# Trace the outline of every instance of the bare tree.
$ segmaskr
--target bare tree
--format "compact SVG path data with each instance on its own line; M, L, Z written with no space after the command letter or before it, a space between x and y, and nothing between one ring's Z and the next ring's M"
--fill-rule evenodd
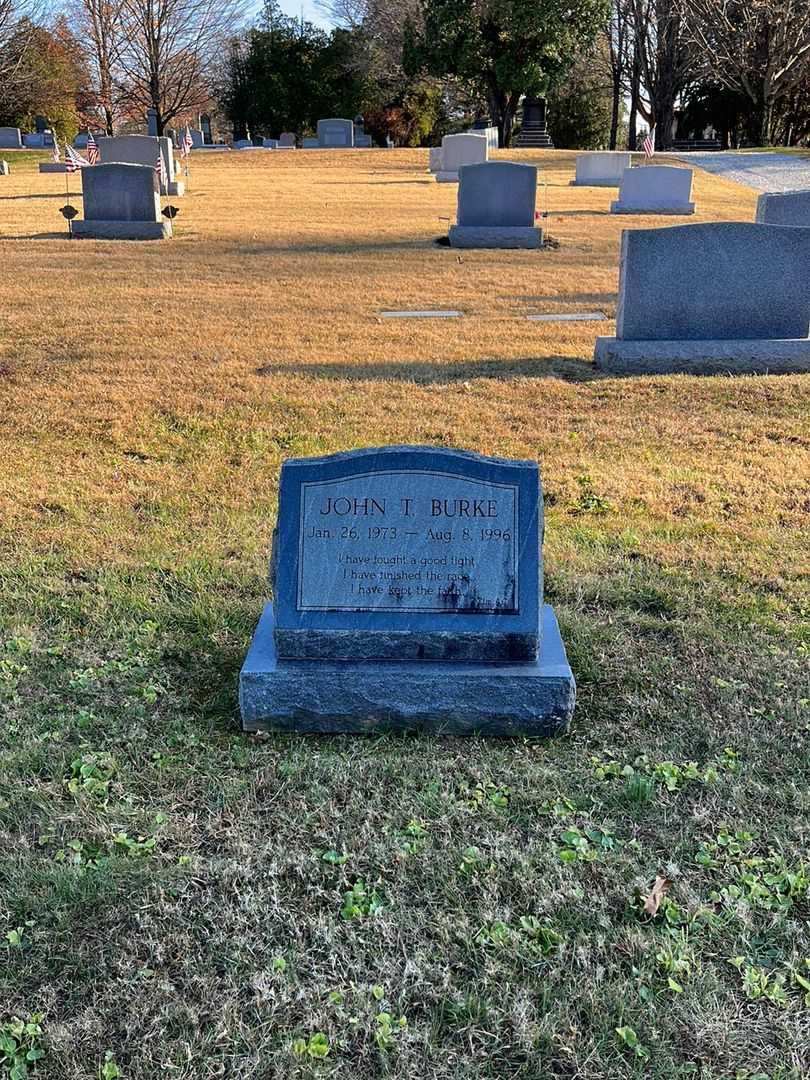
M696 67L696 54L691 37L687 33L684 17L684 0L631 0L634 41L634 64L638 81L636 107L655 130L656 149L664 150L670 147L675 118L675 106L679 96L691 79ZM717 0L705 0L711 4Z
M126 92L133 108L143 113L150 108L155 110L158 135L174 119L206 105L211 98L211 81L217 56L223 49L226 39L235 33L244 11L242 0L121 0L121 43L117 53L116 82Z
M632 57L632 0L612 0L610 20L605 30L612 98L611 126L609 148L614 151L617 146L622 100L625 93L629 88L629 76Z
M71 23L83 45L91 74L95 103L107 134L113 135L115 122L120 112L120 91L116 83L116 67L121 46L122 12L123 0L76 0L71 16Z
M704 73L728 88L742 92L750 99L759 116L760 140L763 145L769 145L773 137L777 106L807 78L810 64L810 3L806 0L684 0L688 31L703 62Z

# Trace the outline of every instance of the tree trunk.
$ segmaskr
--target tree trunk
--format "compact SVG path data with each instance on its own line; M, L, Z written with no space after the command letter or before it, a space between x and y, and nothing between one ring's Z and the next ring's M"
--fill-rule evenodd
M613 74L613 90L611 120L609 148L612 152L617 149L618 134L621 103L621 79L620 74Z
M105 131L108 137L114 135L113 114L111 108L106 104L103 109L104 115Z
M628 150L633 151L637 150L637 125L639 109L640 93L640 66L637 56L634 60L631 77L630 111L628 125Z

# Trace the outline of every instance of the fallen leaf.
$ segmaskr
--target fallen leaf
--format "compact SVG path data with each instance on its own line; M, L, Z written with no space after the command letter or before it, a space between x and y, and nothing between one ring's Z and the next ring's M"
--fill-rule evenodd
M672 884L671 880L659 874L656 878L649 896L644 897L643 913L653 916L657 915L661 902Z

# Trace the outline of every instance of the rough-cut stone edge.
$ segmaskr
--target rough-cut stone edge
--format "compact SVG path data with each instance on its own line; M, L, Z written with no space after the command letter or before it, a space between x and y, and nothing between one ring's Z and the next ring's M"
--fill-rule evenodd
M679 206L664 205L658 206L635 206L617 201L611 203L610 212L614 214L690 216L694 214L697 205L693 202L686 203Z
M417 660L449 662L484 662L481 657L486 656L486 662L530 662L536 659L540 644L540 625L531 633L516 632L497 636L492 631L477 633L473 632L389 630L353 630L283 629L276 627L276 648L282 659L324 659L356 661L365 660Z
M453 225L449 230L450 247L463 248L479 248L502 249L516 248L525 249L536 249L542 245L542 230L531 226L500 226L494 227Z
M172 226L170 221L159 222L101 221L87 221L81 220L72 222L72 233L75 238L98 239L144 240L159 240L171 238L172 234Z
M293 731L301 733L365 733L396 730L419 730L441 734L482 734L504 736L549 736L566 732L575 706L576 686L552 608L543 605L543 650L537 662L522 664L475 663L450 665L427 662L354 662L278 660L274 644L272 603L266 604L239 678L239 699L243 731Z
M615 374L662 374L673 373L696 374L785 374L810 372L810 339L783 339L650 341L624 340L613 337L597 337L593 358L600 369Z

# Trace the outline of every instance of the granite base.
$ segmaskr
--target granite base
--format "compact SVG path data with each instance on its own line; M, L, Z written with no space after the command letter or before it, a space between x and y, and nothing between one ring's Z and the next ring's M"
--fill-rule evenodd
M438 734L481 734L503 736L550 736L566 732L575 707L575 684L552 608L545 604L542 610L542 649L538 661L516 664L450 663L435 662L279 660L275 650L273 606L266 604L238 681L242 728L246 731L292 731L302 733L368 733L380 731L421 730Z
M67 165L63 162L41 162L38 166L38 171L42 174L55 173L55 174L67 172Z
M810 372L810 339L714 340L643 341L618 339L614 337L597 337L594 358L598 368L611 373L632 375L678 373L691 374L782 374Z
M695 203L691 202L677 206L667 205L636 205L615 201L611 204L610 212L614 214L637 215L657 215L690 216L695 213Z
M142 240L159 240L171 238L172 234L172 226L170 221L158 222L96 221L74 220L71 227L74 238L99 239Z
M500 249L538 249L542 243L542 231L534 227L492 227L462 226L454 225L449 230L450 247L461 248Z
M459 183L459 176L458 171L444 171L440 170L434 174L435 180L440 183Z

